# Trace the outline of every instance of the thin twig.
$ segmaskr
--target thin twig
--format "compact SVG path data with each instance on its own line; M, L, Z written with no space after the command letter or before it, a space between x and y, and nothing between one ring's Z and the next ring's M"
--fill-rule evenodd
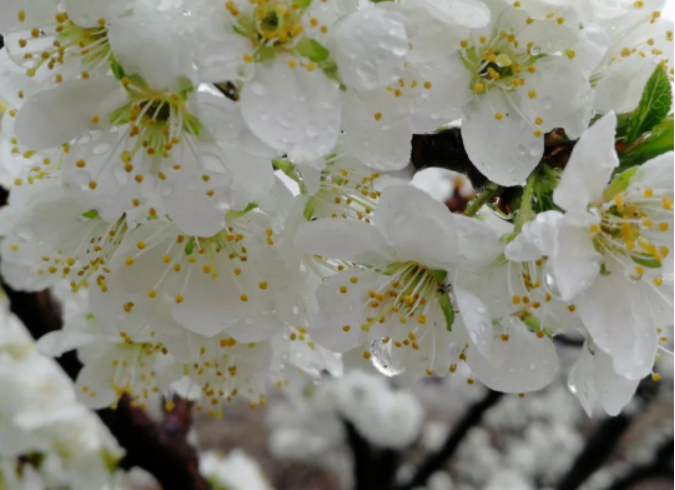
M499 402L503 395L502 393L490 390L483 399L471 406L444 444L439 450L422 463L417 472L410 481L403 485L399 490L410 490L414 488L424 486L431 475L443 468L456 452L459 446L471 429L477 426L481 423L483 417L487 411Z

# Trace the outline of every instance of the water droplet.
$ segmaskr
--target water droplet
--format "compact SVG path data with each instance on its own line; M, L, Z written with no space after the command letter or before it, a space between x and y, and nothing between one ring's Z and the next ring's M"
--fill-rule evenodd
M377 339L372 342L370 350L371 354L370 360L374 367L379 371L386 376L391 377L395 376L404 372L405 368L395 366L392 359L391 353L392 345L391 341L385 343L378 339Z
M264 95L266 91L265 87L262 83L258 82L252 82L251 87L251 91L256 95L260 96Z

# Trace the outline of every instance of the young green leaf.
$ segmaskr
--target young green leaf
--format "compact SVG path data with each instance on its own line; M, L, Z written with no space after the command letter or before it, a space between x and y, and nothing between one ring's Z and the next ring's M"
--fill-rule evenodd
M630 144L636 141L640 136L649 131L660 123L667 117L671 110L673 99L672 91L668 75L661 66L657 66L653 73L646 84L640 101L638 106L631 116L627 130L626 139L626 143Z

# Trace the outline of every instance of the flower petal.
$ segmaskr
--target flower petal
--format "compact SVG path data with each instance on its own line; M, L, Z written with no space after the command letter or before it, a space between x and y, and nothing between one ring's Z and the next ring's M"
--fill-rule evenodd
M331 53L337 63L340 76L346 85L355 90L372 90L398 81L403 73L405 58L409 50L409 43L404 25L397 19L395 13L375 6L355 11L335 26L331 38Z
M594 357L594 377L593 379L599 403L609 416L617 416L621 411L631 400L639 384L640 379L630 380L616 373L613 368L612 357L607 354L600 349L596 349Z
M117 0L113 1L105 0L89 0L84 2L77 0L64 0L63 2L69 19L77 25L83 27L95 27L99 25L99 21L102 19L108 22L114 21L128 10L133 7L136 2L135 0Z
M559 226L557 236L557 253L550 256L547 265L554 277L556 286L562 300L569 301L576 297L593 284L600 271L600 266L602 259L602 255L598 253L593 244L594 235L588 228L598 223L598 218L588 213L571 212L564 216Z
M383 236L376 227L360 221L332 218L303 223L299 226L294 238L294 243L297 248L309 254L320 255L331 258L362 263L368 263L372 260L376 260L387 248L387 244Z
M558 185L554 193L554 200L557 205L568 211L573 209L584 210L591 203L602 204L602 193L609 181L613 171L618 166L619 162L615 149L615 135L617 122L616 115L612 112L596 122L589 130L585 132L577 143Z
M338 86L330 80L319 70L310 71L303 68L290 68L281 56L270 63L257 66L254 79L245 85L241 95L242 114L247 124L254 134L264 142L276 149L287 153L289 159L295 163L302 163L315 160L328 154L336 144L340 132L341 106Z
M410 185L393 185L386 188L382 193L373 221L376 226L393 246L401 260L413 260L432 268L447 269L458 261L458 234L453 222L453 216L441 202L437 201L425 192Z
M594 408L597 400L597 395L594 380L594 356L590 351L587 343L584 343L579 357L573 366L569 374L568 381L568 385L571 392L577 397L588 416L592 417Z
M506 95L500 89L494 89L468 103L465 109L465 116L462 126L462 135L467 152L473 164L490 180L501 185L510 186L522 184L539 162L543 154L544 148L543 136L535 136L529 124L514 108Z
M431 14L435 18L454 27L460 27L472 29L481 28L487 26L490 21L491 16L489 8L482 2L478 0L422 0L420 2Z
M120 18L109 26L108 39L114 55L127 73L140 75L152 89L167 89L174 92L178 92L186 88L187 82L196 87L198 80L198 72L193 60L192 43L177 27L181 21L181 17L174 17L168 12L151 12Z
M103 76L86 80L82 79L74 80L54 88L41 91L27 100L17 115L15 131L20 143L34 150L40 150L58 146L69 141L85 132L92 124L92 118L96 115L103 116L126 101L126 94L117 80L112 77Z
M497 342L493 344L491 356L505 360L501 365L495 365L490 359L483 356L475 350L470 350L467 355L467 362L476 375L478 379L491 389L508 393L524 393L541 389L549 384L553 379L557 371L559 362L555 347L551 339L547 337L539 338L516 319L512 319L512 323L509 330L510 339L506 342Z
M521 233L505 247L505 256L510 260L520 262L536 260L540 259L543 255L555 256L558 252L558 234L563 218L563 214L557 211L546 211L546 212L538 214L534 220L524 224Z
M493 327L492 318L489 311L483 302L477 297L467 291L460 288L455 288L455 295L460 313L473 347L485 358L490 359L490 354L493 342L495 336Z

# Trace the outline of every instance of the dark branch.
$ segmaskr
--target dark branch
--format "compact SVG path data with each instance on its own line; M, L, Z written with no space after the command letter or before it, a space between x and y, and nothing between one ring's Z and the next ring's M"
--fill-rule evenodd
M624 412L614 417L609 417L605 419L587 441L586 445L559 484L556 490L576 490L592 475L603 466L613 453L625 433L633 422L634 416ZM647 380L641 383L637 391L636 398L644 404L648 403L655 397L658 390L658 384Z
M647 480L656 478L671 479L672 483L673 471L673 438L670 438L661 445L657 451L654 461L649 464L637 467L627 474L620 478L614 481L608 490L629 490L638 484Z
M460 128L451 128L432 134L413 135L411 161L416 171L434 167L452 170L467 176L475 189L481 188L487 181L470 160L464 146Z
M392 450L373 447L358 431L354 425L348 420L343 420L347 437L347 441L352 453L354 466L354 490L387 490L391 488L396 471L398 460L398 453Z
M450 460L457 450L459 446L471 429L477 426L481 423L483 417L488 410L498 403L503 395L502 393L489 390L483 399L471 406L464 416L459 422L442 447L435 453L422 463L417 472L411 480L402 486L400 490L410 490L414 488L424 486L431 475L444 467L446 463Z
M209 490L210 486L199 472L197 451L185 440L191 421L190 403L179 400L174 400L175 409L167 414L162 422L155 422L141 409L133 406L128 398L123 398L116 409L107 409L98 411L98 415L125 450L126 454L121 463L122 468L139 467L151 473L162 486L163 490ZM47 291L35 293L16 292L3 282L3 286L10 300L10 309L23 322L34 338L38 339L49 332L60 329L62 325L59 306ZM56 360L71 379L75 380L82 366L74 352L68 352Z

